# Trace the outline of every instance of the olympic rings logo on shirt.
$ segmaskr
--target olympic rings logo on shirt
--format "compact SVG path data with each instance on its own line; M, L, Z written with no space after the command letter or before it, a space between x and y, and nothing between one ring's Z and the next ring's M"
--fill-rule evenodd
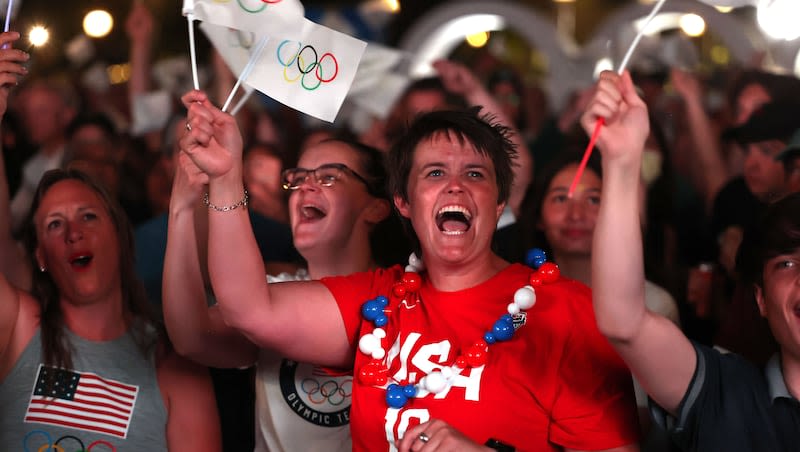
M280 3L283 0L236 0L238 5L243 11L254 14L259 13L266 9L268 5ZM232 0L214 0L215 3L219 3L223 4L228 3Z
M27 442L32 435L41 435L45 437L46 443L34 450L37 452L71 452L73 449L66 449L62 443L71 440L77 443L79 447L75 452L91 452L99 445L105 446L112 452L116 452L116 447L112 444L103 440L97 440L85 447L84 443L77 437L70 435L66 435L53 442L51 436L48 432L41 430L35 430L27 433L23 440L23 447L25 452L34 452L28 446Z
M328 380L321 384L319 381L313 378L306 378L301 383L301 388L311 402L318 405L327 402L333 406L338 406L345 402L352 394L352 379L347 379L340 384L334 380Z
M283 68L283 75L285 82L294 83L299 80L302 87L309 91L317 90L323 83L329 83L337 78L339 70L338 59L330 52L325 52L320 56L313 46L294 41L283 40L277 49L277 60ZM286 44L296 43L297 47L294 52L285 49ZM308 85L306 79L309 74L318 81L313 85L313 79ZM328 76L325 74L333 74Z

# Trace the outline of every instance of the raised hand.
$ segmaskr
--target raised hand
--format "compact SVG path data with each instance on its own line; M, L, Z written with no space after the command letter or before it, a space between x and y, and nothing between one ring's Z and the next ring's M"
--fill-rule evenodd
M125 30L130 40L139 43L144 43L149 44L153 34L154 22L152 14L143 1L137 0L133 2L131 10L128 15L125 22Z
M183 96L182 101L188 110L185 132L180 140L180 148L211 180L221 177L236 169L239 178L241 174L243 144L241 135L234 118L230 115L221 111L211 103L204 92L193 90Z
M178 157L178 161L170 199L170 209L172 212L185 211L191 211L199 202L203 192L203 188L209 181L207 174L202 171L185 152L179 152Z
M400 452L436 451L441 452L448 452L491 451L488 447L477 444L468 438L462 433L445 422L438 419L433 419L429 421L415 426L407 430L397 446Z
M9 93L12 88L17 85L20 78L28 73L28 69L21 64L29 60L29 54L21 50L12 48L11 44L20 38L19 32L11 31L0 34L0 116L4 115L8 106L7 102Z
M702 87L700 82L694 74L680 69L675 68L670 71L670 79L675 90L684 100L700 100L702 95Z
M477 90L483 90L481 83L468 68L461 64L447 60L438 60L432 64L444 86L449 92L466 97Z
M625 72L622 76L610 71L604 71L597 82L594 96L581 119L581 124L590 136L594 131L597 121L603 118L605 124L600 133L597 144L605 160L618 160L628 162L639 162L645 141L649 134L649 120L646 105L636 92L629 73Z

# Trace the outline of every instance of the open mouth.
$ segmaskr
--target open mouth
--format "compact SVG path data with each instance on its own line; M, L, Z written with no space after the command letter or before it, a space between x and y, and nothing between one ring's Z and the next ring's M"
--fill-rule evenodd
M323 218L328 214L323 209L318 206L309 204L307 205L303 205L300 209L300 213L303 220L312 221L316 221Z
M436 224L440 231L447 235L458 235L463 234L469 230L471 226L472 213L463 206L444 206L437 212L436 219Z
M78 254L73 256L69 261L72 266L76 268L82 269L88 267L93 259L93 255L88 253Z

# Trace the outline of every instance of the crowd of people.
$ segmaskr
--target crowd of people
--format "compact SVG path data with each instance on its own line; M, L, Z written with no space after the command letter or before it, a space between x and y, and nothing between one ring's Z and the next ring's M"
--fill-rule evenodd
M218 109L234 79L216 54L209 86L176 97L172 117L155 127L63 77L27 77L29 54L15 47L19 33L0 33L0 442L16 450L90 450L95 446L115 450L302 451L563 450L568 451L793 450L800 439L798 351L800 336L800 80L755 69L729 69L726 86L684 70L605 72L558 111L546 105L540 88L510 67L443 60L434 63L436 76L411 82L388 115L357 132L340 125L305 125L301 114L251 101L235 117ZM151 64L155 20L142 2L135 2L125 27L130 39L131 74L125 106L134 112L154 89ZM598 120L603 121L594 152L580 171L582 155ZM706 102L712 91L726 94L717 106Z

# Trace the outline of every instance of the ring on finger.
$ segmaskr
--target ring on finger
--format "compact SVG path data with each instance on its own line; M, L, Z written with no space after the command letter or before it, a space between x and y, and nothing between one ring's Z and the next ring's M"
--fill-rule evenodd
M185 129L190 132L192 131L192 127L190 123L187 121L185 125Z
M425 433L423 432L418 435L418 438L421 442L426 443L430 440L429 436Z

